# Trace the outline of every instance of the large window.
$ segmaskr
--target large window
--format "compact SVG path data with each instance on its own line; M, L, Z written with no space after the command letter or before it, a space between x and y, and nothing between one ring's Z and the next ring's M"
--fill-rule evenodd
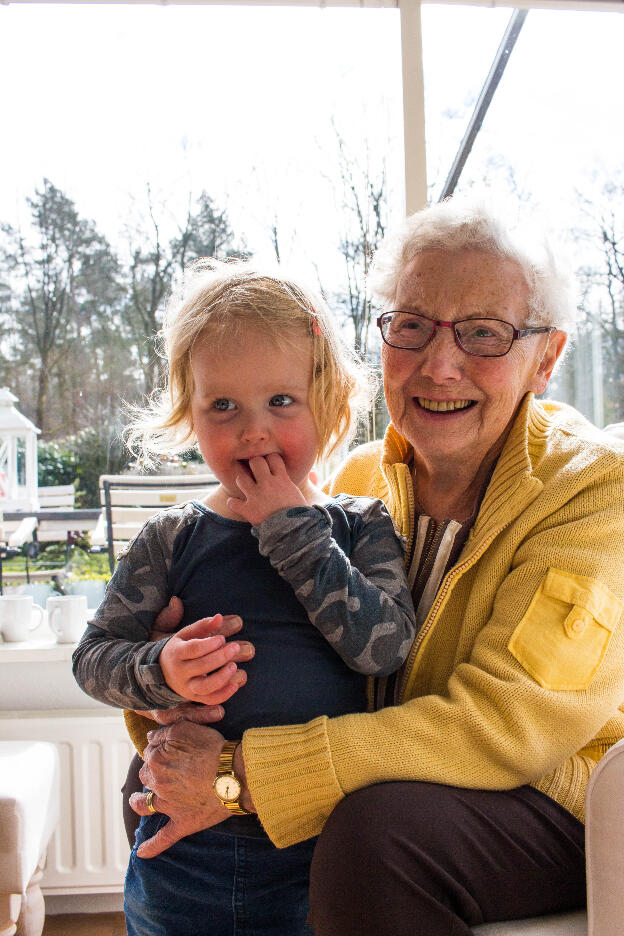
M0 385L8 384L47 439L75 434L85 427L118 425L120 402L149 391L158 380L159 363L151 339L159 324L163 298L186 262L198 255L251 254L260 261L278 259L324 291L351 338L366 350L372 338L367 329L369 306L364 277L368 250L403 212L403 175L400 18L398 9L335 9L231 6L33 5L0 6L0 119L4 130L3 171L0 175L1 283Z
M198 254L252 254L261 261L279 259L322 288L353 341L374 359L379 350L365 277L370 251L404 211L400 17L399 9L288 7L16 4L0 7L0 116L4 132L3 171L0 175L0 379L17 393L22 408L43 430L43 438L60 438L93 426L119 427L120 398L135 399L159 381L159 363L152 340L167 291L189 259ZM582 314L577 340L549 391L575 404L598 425L624 418L624 169L624 135L619 106L624 79L624 16L617 13L531 9L460 180L459 191L474 185L541 209L580 276ZM422 7L428 180L430 199L437 200L511 12L509 8L429 4Z
M552 230L558 249L564 250L579 276L581 316L578 334L567 360L549 387L549 394L572 403L599 425L624 419L624 126L620 117L624 70L624 16L618 13L554 10L530 10L458 185L458 191L479 185L500 198L534 207ZM430 197L435 200L439 195L507 23L511 10L435 5L423 7L423 34L427 145Z

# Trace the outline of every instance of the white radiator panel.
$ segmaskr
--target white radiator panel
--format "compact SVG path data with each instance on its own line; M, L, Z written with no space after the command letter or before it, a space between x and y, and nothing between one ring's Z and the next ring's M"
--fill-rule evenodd
M42 882L43 894L105 893L122 891L129 850L124 830L120 789L134 750L127 736L121 714L106 709L102 711L58 712L3 713L0 717L0 740L44 740L56 743L59 751L61 768L61 820L48 848L47 863Z

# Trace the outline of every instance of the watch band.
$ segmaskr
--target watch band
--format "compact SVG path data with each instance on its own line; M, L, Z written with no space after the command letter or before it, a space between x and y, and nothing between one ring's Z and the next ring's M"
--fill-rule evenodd
M219 756L219 762L215 779L214 784L215 793L224 806L233 814L240 815L250 815L250 812L244 809L239 802L239 798L242 792L242 788L239 780L234 772L233 765L234 752L240 743L239 741L226 741ZM231 779L235 788L234 793L234 798L226 798L218 792L217 787L219 780L224 777L232 778Z

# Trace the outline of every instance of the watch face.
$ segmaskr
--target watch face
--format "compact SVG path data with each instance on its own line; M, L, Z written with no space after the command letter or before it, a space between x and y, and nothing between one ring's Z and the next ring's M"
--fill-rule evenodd
M236 802L241 794L241 786L238 780L233 775L226 774L217 777L214 782L214 789L220 799L229 802Z

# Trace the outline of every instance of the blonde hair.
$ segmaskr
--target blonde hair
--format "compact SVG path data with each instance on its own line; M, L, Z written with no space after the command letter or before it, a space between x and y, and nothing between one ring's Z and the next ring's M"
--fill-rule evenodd
M287 346L294 332L309 336L313 358L313 370L309 401L319 438L318 457L326 456L352 436L359 416L370 401L372 390L372 379L367 367L338 336L328 307L321 298L280 273L263 272L247 261L204 259L196 260L186 271L180 290L172 295L167 305L163 325L158 337L167 366L165 385L153 394L146 408L130 407L131 421L125 432L127 447L145 464L150 465L152 455L188 451L197 441L192 422L191 405L194 389L191 361L194 346L207 338L217 354L220 348L236 348L236 338L249 326L262 327L279 348Z

